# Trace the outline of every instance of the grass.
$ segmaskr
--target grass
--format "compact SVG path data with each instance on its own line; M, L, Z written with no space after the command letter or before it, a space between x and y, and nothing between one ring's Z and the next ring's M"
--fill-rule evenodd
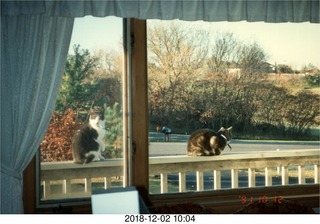
M320 95L320 87L309 87L311 88L306 88L304 89L308 90L314 94L316 94Z
M303 136L303 138L299 139L295 139L290 136L283 136L279 134L279 135L274 134L262 133L261 134L257 133L256 134L252 133L253 134L248 133L246 134L238 133L233 136L233 139L245 140L270 141L288 141L292 142L311 141L320 141L319 130L314 130L316 131L310 131L313 133L308 136Z
M308 90L316 94L320 94L320 87L318 86L312 86L308 85L305 79L304 75L298 74L287 74L277 75L273 74L268 76L268 80L272 82L277 86L279 87L283 87L294 93L296 93L302 90Z

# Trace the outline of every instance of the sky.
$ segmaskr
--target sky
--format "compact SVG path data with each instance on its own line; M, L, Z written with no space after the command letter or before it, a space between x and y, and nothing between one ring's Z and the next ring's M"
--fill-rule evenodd
M274 64L286 64L292 66L293 69L300 69L305 65L312 64L320 68L320 24L304 23L283 23L245 22L208 22L197 21L193 22L182 22L185 24L191 24L200 29L208 30L211 32L231 32L242 41L254 41L259 44L268 56L268 62ZM76 18L73 31L69 52L72 53L72 46L79 43L81 47L91 50L106 49L121 50L122 28L122 18L110 17L100 18L88 16L83 18Z

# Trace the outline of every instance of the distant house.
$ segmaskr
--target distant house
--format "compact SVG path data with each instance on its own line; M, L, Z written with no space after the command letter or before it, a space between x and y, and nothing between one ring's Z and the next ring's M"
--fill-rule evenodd
M269 62L264 62L261 66L262 71L263 71L267 73L276 73L276 65L268 63Z
M267 73L276 73L276 65L271 64L267 62L265 62L261 64L260 69L262 72ZM241 71L241 68L238 66L233 65L228 68L228 73L231 75L240 75Z

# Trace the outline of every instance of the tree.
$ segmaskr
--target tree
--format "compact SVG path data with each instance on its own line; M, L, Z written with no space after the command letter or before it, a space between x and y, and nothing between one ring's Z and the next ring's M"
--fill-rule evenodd
M259 94L261 87L265 81L265 75L264 64L267 58L266 54L263 50L257 43L253 42L254 43L250 43L239 45L237 52L237 63L241 69L240 71L240 75L233 79L233 84L234 100L237 117L236 118L237 124L241 127L243 132L249 130L253 123L254 116L258 109L257 98Z
M98 59L97 63L95 68L93 69L94 73L92 77L97 80L95 86L96 90L95 97L95 101L100 102L101 105L107 104L105 105L112 107L116 102L121 104L122 100L122 89L121 85L122 75L122 61L121 54L113 50L100 50L102 49L94 51L94 57Z
M96 82L90 79L94 72L94 68L96 67L97 63L97 58L91 56L89 51L86 49L81 49L79 45L74 45L74 55L68 55L65 70L60 87L59 95L58 96L56 110L59 111L65 111L68 107L76 110L79 108L86 107L91 104L94 100L95 94L92 93L96 90L95 86Z
M260 74L265 71L263 71L263 66L267 59L267 56L263 49L256 42L245 44L244 44L239 47L237 51L238 55L237 56L237 62L240 66L243 71L243 73L249 73Z
M293 95L288 99L289 101L287 108L286 107L287 112L285 118L288 123L289 129L289 133L295 137L299 137L299 135L306 133L311 127L315 125L319 125L318 119L320 115L319 106L320 100L319 95L314 94L308 91L300 91L297 95Z
M307 65L306 65L303 67L301 72L305 74L305 78L304 78L307 85L311 87L319 87L320 85L320 70L314 65L310 63Z
M293 69L289 66L284 64L279 64L277 69L278 71L278 72L282 73L286 73L293 74L294 73Z
M97 61L97 65L94 69L94 77L105 78L115 78L120 79L122 74L122 64L123 66L122 60L122 56L120 52L114 50L110 50L106 49L107 50L98 49L100 50L96 50L93 52L93 56L98 59Z
M121 158L122 156L123 149L122 144L122 134L123 136L122 129L123 125L122 120L122 111L119 103L115 103L112 107L106 107L105 110L105 120L107 131L105 138L106 138L106 148L103 154L106 158Z
M208 41L204 32L181 28L175 24L171 24L169 27L161 26L156 26L149 29L148 33L149 65L148 63L150 105L150 113L159 118L158 123L163 123L167 125L170 120L174 117L181 115L181 112L187 110L187 105L188 93L192 84L192 82L200 78L202 74L202 70L207 54L207 45Z
M273 126L277 127L277 129L281 131L281 135L285 133L286 122L285 118L287 113L287 108L290 103L288 100L290 96L290 93L288 89L281 87L277 87L272 84L268 83L264 83L264 84L260 86L259 90L260 90L257 96L257 101L258 109L254 116L255 123L262 124L268 124L269 127Z
M209 78L213 87L208 93L210 97L206 100L209 104L208 109L205 114L207 120L212 119L211 126L234 125L236 130L241 127L241 131L247 131L252 125L254 116L258 109L258 106L256 102L260 86L264 81L264 71L263 66L266 60L266 54L257 43L248 43L244 44L234 38L232 34L226 33L227 34L220 35L216 41L212 52L217 55L212 56L208 66L211 68ZM237 74L228 73L228 69L230 65L239 69Z
M214 41L213 46L211 46L211 57L209 58L208 65L211 70L212 73L216 75L224 75L229 74L227 70L234 60L235 54L236 56L236 50L239 43L235 38L232 33L228 32L224 33L222 33L218 34L218 35Z

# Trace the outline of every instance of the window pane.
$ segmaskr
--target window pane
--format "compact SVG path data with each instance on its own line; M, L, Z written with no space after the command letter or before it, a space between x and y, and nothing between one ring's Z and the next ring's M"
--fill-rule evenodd
M83 198L90 197L93 190L120 187L124 186L123 167L123 110L122 87L123 68L122 19L113 17L100 18L90 17L76 18L65 69L56 105L49 128L40 147L40 171L39 192L40 203L52 200Z
M226 22L220 23L148 20L148 77L149 111L149 161L150 165L149 190L153 194L192 191L203 191L215 189L311 183L317 183L319 179L317 160L311 157L316 157L319 152L319 79L320 55L313 50L320 47L318 39L320 35L319 24L299 23L276 24L239 22ZM205 130L193 136L189 148L188 141L191 134L200 129L210 129L214 132ZM296 158L297 153L305 158ZM228 127L231 132L231 139L228 134Z

